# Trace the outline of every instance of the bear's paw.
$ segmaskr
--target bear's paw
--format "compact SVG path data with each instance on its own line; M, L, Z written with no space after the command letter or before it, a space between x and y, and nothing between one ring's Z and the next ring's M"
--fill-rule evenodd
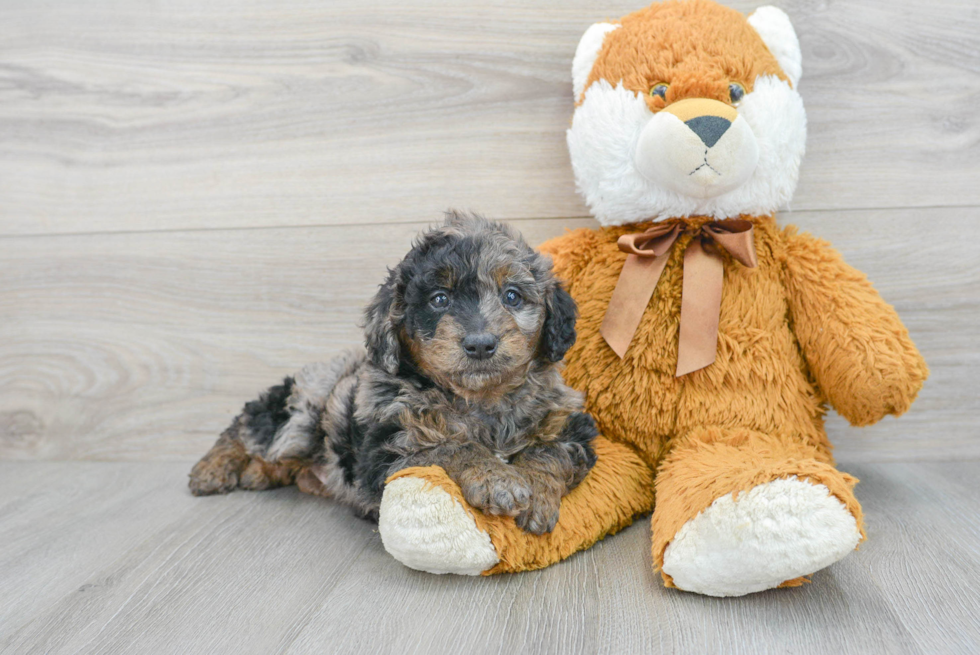
M489 535L478 528L473 518L456 499L443 489L421 478L402 477L389 481L383 493L379 515L379 530L385 549L396 559L409 568L436 574L451 573L465 575L478 575L497 564L499 560Z

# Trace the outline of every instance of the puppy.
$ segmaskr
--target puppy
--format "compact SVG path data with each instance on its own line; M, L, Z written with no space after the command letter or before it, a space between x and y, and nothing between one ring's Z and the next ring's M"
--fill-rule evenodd
M514 516L519 527L536 534L550 532L558 521L560 498L580 483L597 459L590 444L597 432L592 417L582 412L582 395L563 384L559 362L575 339L576 304L551 273L551 264L506 225L450 211L444 224L421 235L408 255L391 272L366 311L366 350L349 351L327 364L313 364L249 403L190 474L190 490L197 495L229 492L235 488L264 489L295 483L304 491L336 498L367 518L376 520L386 478L405 467L439 465L459 485L467 502L487 513Z

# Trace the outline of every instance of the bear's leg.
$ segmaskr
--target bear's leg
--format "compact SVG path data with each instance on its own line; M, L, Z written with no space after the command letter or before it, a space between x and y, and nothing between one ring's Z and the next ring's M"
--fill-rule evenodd
M656 485L657 507L652 520L654 566L660 568L666 586L713 596L737 596L781 586L798 586L806 576L829 565L851 552L864 537L861 510L852 490L858 480L837 470L825 449L790 438L769 435L745 429L699 428L676 439L658 469Z
M631 448L598 436L593 443L597 458L596 464L582 482L561 500L558 524L549 534L537 535L522 531L511 517L486 515L467 505L458 486L437 466L404 469L388 479L380 508L379 531L387 551L408 567L433 573L452 573L474 575L539 569L559 561L630 524L636 515L650 511L653 506L653 471Z

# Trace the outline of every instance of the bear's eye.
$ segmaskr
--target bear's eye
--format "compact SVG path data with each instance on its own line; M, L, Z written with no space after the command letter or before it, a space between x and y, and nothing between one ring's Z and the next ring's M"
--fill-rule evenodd
M505 305L512 307L516 307L520 306L523 300L522 296L516 289L508 288L503 295L503 301Z
M733 105L737 104L741 101L745 94L744 88L741 84L735 83L731 83L729 87L730 99Z
M450 300L448 296L445 292L440 291L436 292L430 297L429 302L432 307L436 309L444 309L449 306Z
M669 86L668 84L664 83L659 83L650 88L649 95L654 96L658 96L663 99L665 99L666 92Z

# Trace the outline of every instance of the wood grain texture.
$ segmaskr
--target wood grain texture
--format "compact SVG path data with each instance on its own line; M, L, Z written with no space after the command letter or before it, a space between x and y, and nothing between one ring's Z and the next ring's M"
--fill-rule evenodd
M520 1L445 3L422 0L364 3L356 0L259 2L37 2L18 0L0 6L0 235L420 221L448 205L474 206L503 218L586 216L586 210L575 193L563 137L572 111L570 64L577 40L589 23L622 15L643 5L635 0ZM936 0L927 4L886 0L778 1L794 20L804 53L803 97L809 113L810 139L794 209L980 205L980 54L980 15L973 0ZM734 8L751 12L757 1L732 0Z
M431 575L407 570L387 555L373 526L352 517L346 509L291 489L196 499L185 490L189 463L0 462L0 534L15 536L0 541L0 651L15 653L177 653L200 652L285 653L767 653L970 653L980 649L980 488L976 484L980 463L843 464L864 480L858 489L866 511L869 539L860 550L813 577L813 583L797 589L775 590L736 599L715 599L665 589L651 570L647 519L565 562L538 572L482 578Z
M246 400L307 363L324 359L361 341L360 310L424 224L0 238L0 315L0 459L168 460L202 455ZM931 367L932 375L909 415L857 430L833 417L828 429L841 457L867 461L980 457L975 416L979 410L980 314L980 208L951 215L944 209L796 213L782 218L834 241L850 262L868 274L887 301L895 304ZM590 221L533 220L513 222L533 244Z

